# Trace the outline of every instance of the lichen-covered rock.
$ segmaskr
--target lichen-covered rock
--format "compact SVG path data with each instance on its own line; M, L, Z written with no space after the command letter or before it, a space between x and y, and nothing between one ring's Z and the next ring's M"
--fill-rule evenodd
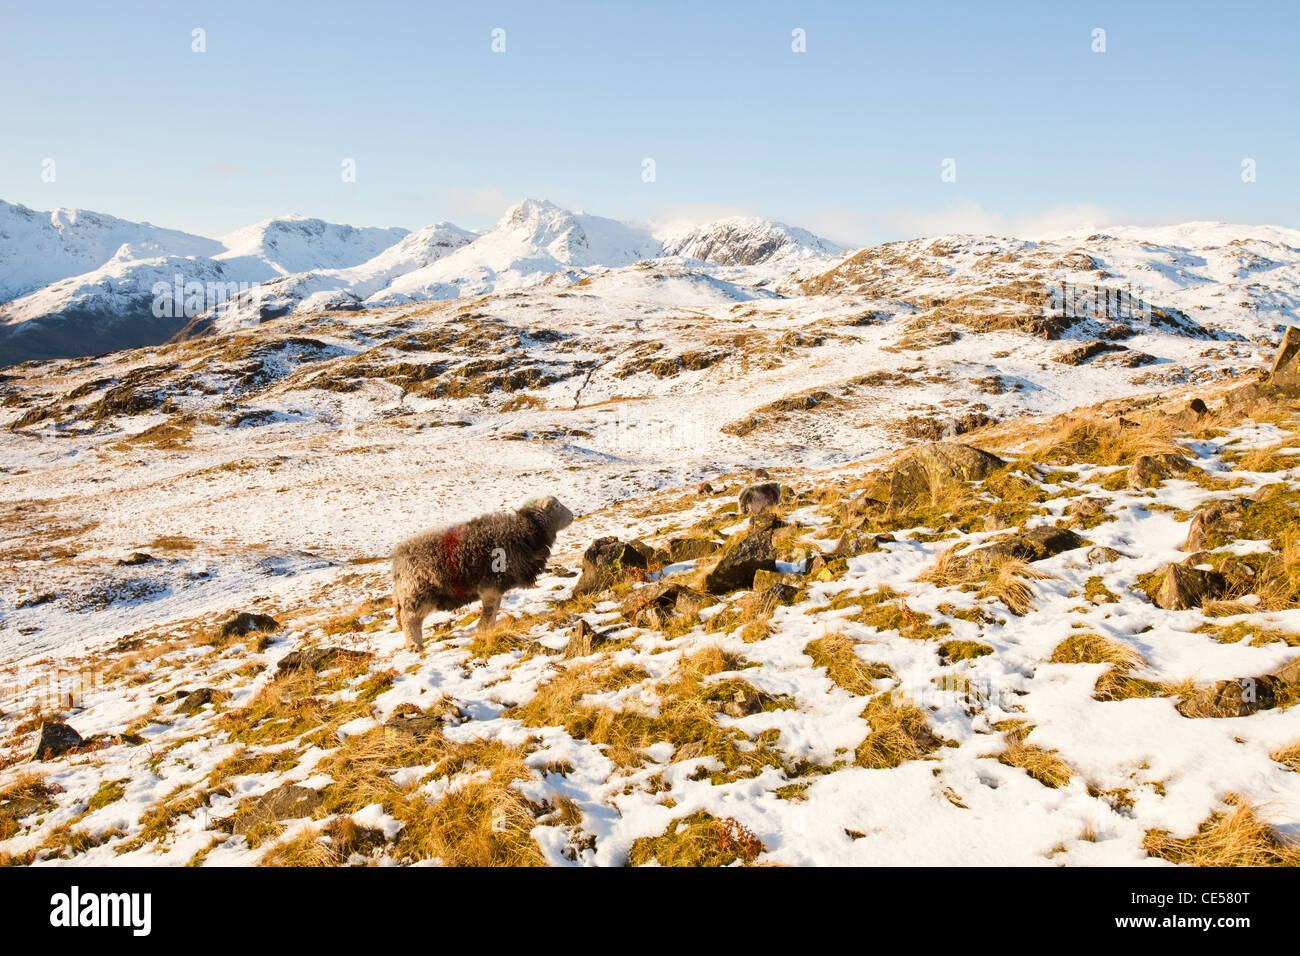
M658 627L671 616L679 614L689 614L699 610L706 602L708 596L679 582L663 582L635 590L623 601L622 612L627 620L639 626Z
M718 542L704 538L684 537L670 539L668 543L667 552L670 559L673 563L700 559L714 553L722 546L722 542Z
M323 796L316 790L294 784L284 784L259 796L244 799L234 815L217 822L218 826L236 835L244 834L260 824L287 819L296 819L310 816L323 802Z
M1003 460L992 454L972 446L954 442L938 442L918 446L908 451L891 470L888 477L888 505L891 512L907 511L917 507L930 499L932 488L946 481L974 481L983 479L1004 464Z
M1143 587L1154 604L1168 610L1180 610L1201 607L1206 601L1221 599L1228 591L1228 579L1216 570L1203 570L1189 563L1171 563L1148 579Z
M1288 327L1280 344L1267 378L1267 383L1291 393L1300 392L1300 328Z
M1129 468L1127 479L1128 487L1135 490L1142 490L1160 485L1165 480L1172 477L1188 474L1191 470L1191 464L1184 456L1174 453L1164 453L1156 455L1140 455Z
M1175 706L1179 713L1188 718L1230 718L1250 715L1262 710L1272 709L1279 704L1284 686L1283 681L1272 675L1219 681L1201 688Z
M329 646L293 651L287 654L278 662L277 671L280 676L294 670L303 669L313 671L320 671L347 661L359 661L369 658L370 654L366 652Z
M177 708L178 712L187 715L197 714L203 707L229 699L230 693L211 687L202 687L190 692L182 692L181 702Z
M1017 559L1029 562L1039 561L1082 546L1087 542L1070 529L1053 526L1040 526L1027 531L1006 537L969 552L955 555L953 561L963 567L974 568L989 568L999 561L1010 559Z
M1192 519L1184 548L1188 552L1204 551L1220 547L1245 535L1245 519L1252 502L1245 498L1213 499L1198 508Z
M623 579L634 570L644 571L648 566L646 555L632 544L624 542L616 537L603 537L594 541L584 553L581 575L572 592L575 597L604 590Z

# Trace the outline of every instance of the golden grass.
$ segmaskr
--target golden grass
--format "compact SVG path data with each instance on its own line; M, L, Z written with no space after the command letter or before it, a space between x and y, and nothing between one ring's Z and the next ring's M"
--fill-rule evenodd
M1052 663L1110 664L1125 668L1141 666L1146 662L1139 653L1128 646L1106 638L1093 632L1079 631L1072 634L1061 642L1054 650L1050 659Z
M852 694L860 696L869 696L876 692L875 681L892 677L893 671L886 665L866 661L857 654L856 648L860 643L838 632L833 632L806 645L803 652L812 659L814 667L826 668L828 677L833 683Z
M924 759L947 743L930 730L926 716L922 710L911 702L888 693L883 693L871 699L861 716L869 722L872 731L856 750L854 763L859 766L875 769L894 768L909 760Z
M1142 843L1149 855L1180 865L1204 867L1261 866L1300 866L1300 849L1293 843L1284 841L1273 828L1259 818L1257 810L1248 802L1240 801L1230 813L1216 812L1200 826L1197 833L1187 838L1174 838L1166 830L1148 830Z
M1271 754L1272 759L1282 764L1292 771L1300 772L1300 739L1291 744L1278 749Z
M672 822L665 833L656 837L643 837L633 841L628 861L634 866L655 862L663 866L728 866L737 862L750 863L766 849L754 833L732 818L720 820L701 810L686 818Z
M1024 742L1034 727L1020 720L1012 720L997 727L1005 731L1006 748L995 757L1002 764L1023 770L1031 777L1047 787L1056 788L1068 785L1073 775L1072 768L1053 750L1048 750Z

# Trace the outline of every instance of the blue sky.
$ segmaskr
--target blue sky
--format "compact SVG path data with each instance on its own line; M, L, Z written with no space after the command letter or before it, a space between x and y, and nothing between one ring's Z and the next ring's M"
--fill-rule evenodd
M1300 93L1294 49L1300 30L1300 4L1122 3L590 3L182 2L76 3L8 5L0 24L0 198L41 209L70 205L213 235L282 212L368 225L420 226L444 218L475 229L490 225L511 201L530 196L617 218L695 219L730 213L766 214L853 243L951 231L1046 233L1074 226L1215 219L1300 226ZM1094 28L1106 30L1106 53L1092 52ZM806 53L790 49L795 28L806 30ZM494 28L505 29L505 53L491 52ZM191 51L195 27L206 32L206 53ZM955 159L956 182L941 181L942 162ZM1245 158L1256 161L1256 182L1241 181ZM343 182L342 162L356 162L356 182ZM41 181L46 158L55 160L55 182ZM642 182L645 158L655 161L655 182Z

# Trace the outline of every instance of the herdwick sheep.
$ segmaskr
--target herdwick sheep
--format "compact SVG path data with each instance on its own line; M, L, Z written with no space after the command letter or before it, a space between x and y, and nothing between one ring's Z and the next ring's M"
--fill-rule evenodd
M779 484L772 482L748 486L742 490L739 496L739 510L741 514L756 515L773 510L779 502L781 497L781 490Z
M398 627L405 631L408 648L423 650L422 626L424 618L434 610L454 610L481 599L483 609L477 626L482 632L492 628L503 593L513 588L531 586L545 567L558 532L572 523L575 515L553 496L530 499L515 512L500 512L481 516L451 527L425 531L399 543L393 553L394 600Z

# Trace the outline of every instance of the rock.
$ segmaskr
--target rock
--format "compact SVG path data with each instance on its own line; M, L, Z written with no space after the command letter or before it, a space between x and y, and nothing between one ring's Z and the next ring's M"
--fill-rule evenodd
M963 554L955 555L953 560L963 567L976 567L989 568L999 561L1012 558L1030 562L1042 560L1064 552L1082 547L1086 542L1071 530L1054 526L1039 526L1028 531L1010 536Z
M1071 366L1078 366L1096 356L1107 352L1126 351L1127 347L1107 341L1095 340L1067 350L1054 357L1055 362Z
M795 574L786 574L776 571L771 571L760 569L754 573L752 583L753 591L764 591L772 587L780 585L789 585L798 586L800 576Z
M1204 601L1220 599L1227 591L1228 582L1224 575L1212 570L1202 570L1186 563L1168 565L1154 576L1146 587L1148 595L1154 604L1168 610L1180 610L1204 606Z
M667 550L670 561L674 563L699 559L714 553L722 546L722 542L718 542L702 538L685 537L669 539Z
M1296 657L1286 664L1274 670L1271 674L1287 684L1300 684L1300 657Z
M1113 548L1101 546L1097 546L1090 549L1087 554L1087 559L1089 564L1094 565L1113 562L1123 557L1121 553Z
M143 552L134 552L122 559L116 562L118 566L137 566L152 563L156 561L155 557Z
M760 522L759 517L771 519L771 515L756 516L750 530L744 537L729 543L718 562L704 577L703 587L706 592L715 595L752 587L755 573L760 570L775 571L777 554L773 541L774 530L785 525L779 521Z
M1209 408L1201 398L1193 398L1186 406L1177 412L1168 414L1166 418L1170 425L1177 431L1187 431L1198 427L1209 414Z
M308 817L324 802L319 791L293 784L284 784L262 795L241 801L239 809L233 816L217 822L218 826L236 835L244 834L259 824L281 820Z
M572 592L573 596L602 591L621 580L634 570L644 571L648 566L647 557L633 545L621 541L615 537L602 537L593 542L584 553L582 573Z
M1280 701L1284 687L1283 682L1275 676L1267 675L1258 677L1219 681L1206 687L1200 688L1189 697L1176 705L1176 710L1186 718L1227 718L1245 716L1276 707Z
M735 690L731 700L721 702L721 711L731 717L739 719L753 714L762 712L775 698L771 695L758 690L752 687L740 687Z
M177 708L178 712L187 715L193 715L209 704L213 704L229 699L230 693L211 687L203 687L191 692L182 692L182 701Z
M1064 508L1064 515L1081 520L1086 520L1098 517L1103 514L1110 503L1109 499L1091 496L1085 496L1072 501Z
M981 480L1005 463L998 457L975 447L955 442L937 442L914 447L903 456L888 475L888 508L892 512L908 511L929 500L932 487L948 480L971 481Z
M290 671L302 669L316 671L326 669L342 662L363 660L372 656L366 652L327 646L294 651L287 654L278 662L277 669L278 676Z
M786 583L778 583L764 589L759 596L760 607L763 613L771 613L776 607L791 604L798 598L800 591L795 585Z
M701 482L697 488L697 492L702 495L711 495L715 492L710 482L704 481L706 482Z
M1214 499L1199 507L1192 518L1184 548L1188 552L1202 551L1220 547L1245 535L1244 519L1252 503L1250 499L1243 498Z
M385 734L399 736L409 736L419 740L423 740L434 734L440 733L444 722L442 716L425 714L402 714L391 717L383 726Z
M864 534L852 531L848 531L843 534L829 553L828 557L850 557L866 553L880 552L882 543L896 540L893 535L887 534L876 535Z
M683 584L675 582L663 582L634 590L624 601L621 610L626 619L636 625L646 627L658 627L674 614L692 613L704 605L705 595Z
M841 523L850 530L855 530L868 520L874 518L883 517L888 511L888 503L866 494L862 494L857 497L841 503L837 510Z
M41 724L32 757L33 761L44 761L56 759L71 750L82 745L85 739L71 726L60 721L46 721Z
M579 619L570 629L568 641L565 648L564 657L568 659L583 657L590 655L603 639L590 624L583 619Z
M1266 379L1268 383L1290 393L1300 391L1300 328L1290 326L1286 330Z
M244 611L236 613L220 625L217 635L224 640L243 636L253 632L272 632L278 630L280 626L276 620L268 615Z
M1140 455L1129 468L1127 479L1128 488L1136 490L1141 490L1160 485L1165 479L1180 475L1188 474L1191 470L1191 464L1184 456L1174 453L1164 453L1156 455Z
M771 476L767 469L760 467L752 472L754 479L762 481L769 480Z

